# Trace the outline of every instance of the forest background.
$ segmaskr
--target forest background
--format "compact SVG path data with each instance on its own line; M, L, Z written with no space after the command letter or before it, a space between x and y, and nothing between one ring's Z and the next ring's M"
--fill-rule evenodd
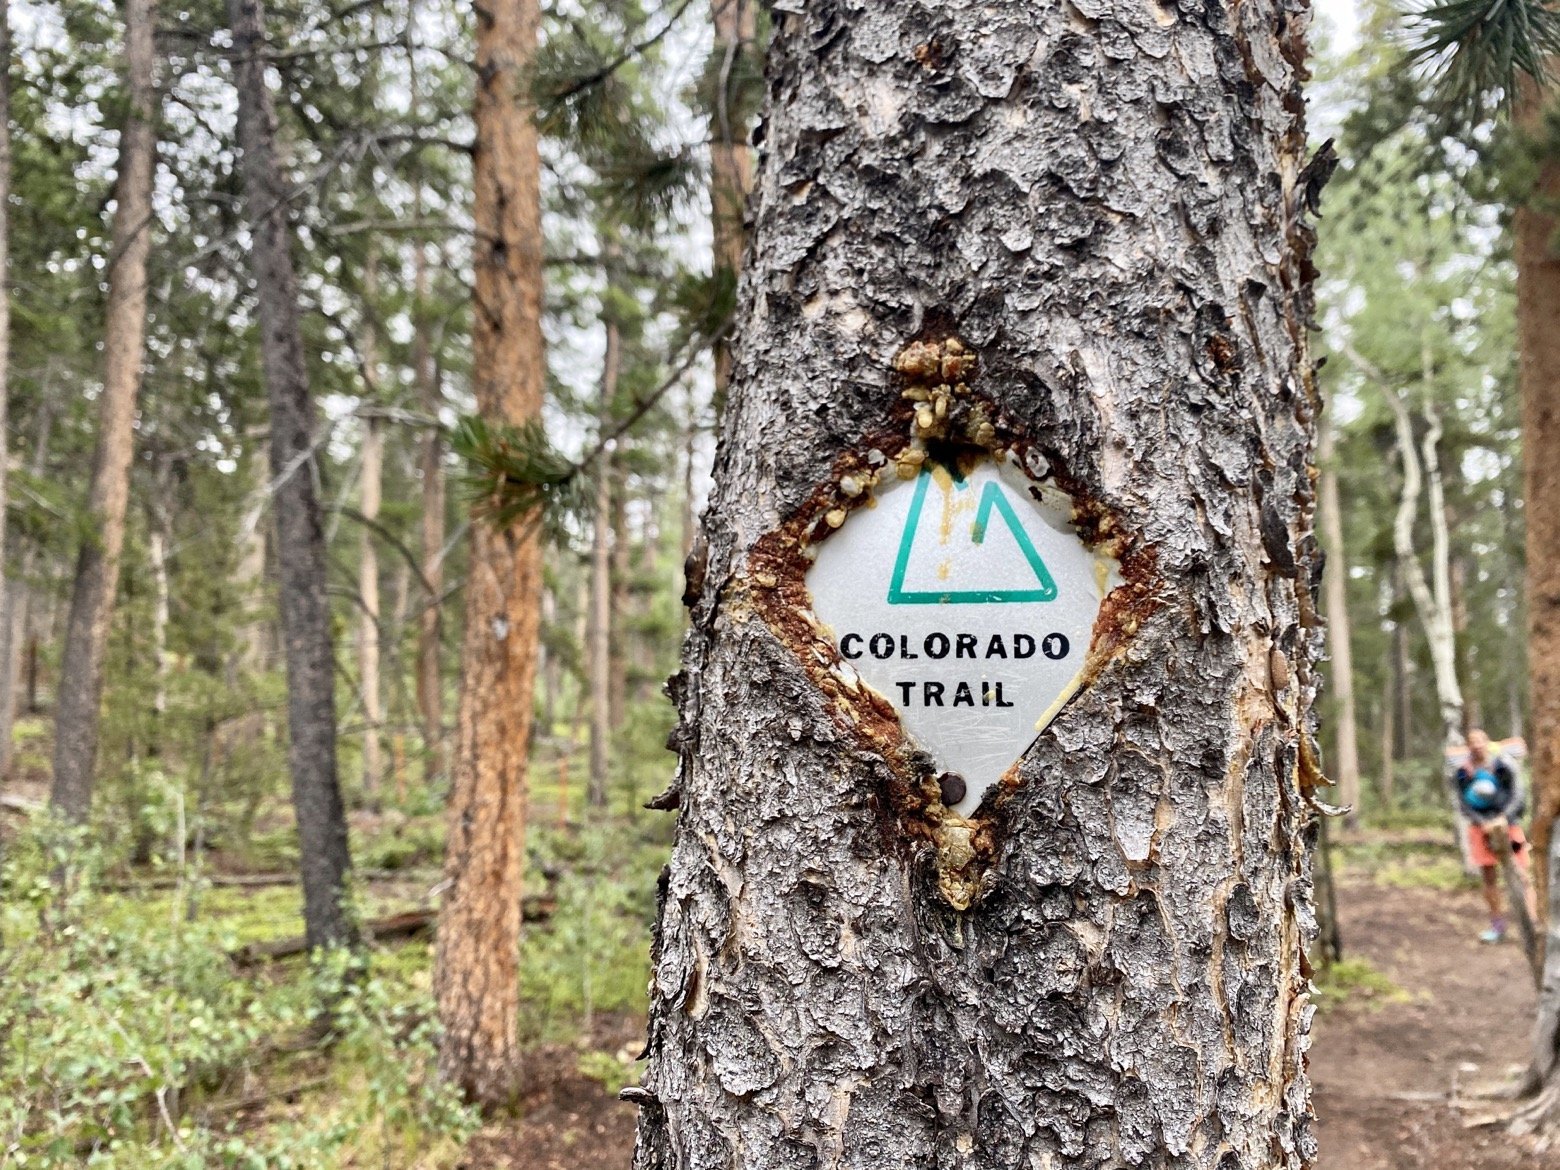
M453 877L444 850L463 668L472 504L507 474L546 497L514 1044L525 1053L522 1101L633 1084L643 1022L656 877L670 844L671 818L653 808L672 776L664 682L677 665L685 571L714 454L745 186L767 28L756 4L574 0L546 8L528 84L540 135L546 372L540 428L495 425L474 390L473 245L485 239L472 196L476 26L468 7L437 0L274 4L262 17L277 153L270 204L240 163L242 8L14 2L9 6L9 353L3 364L7 477L0 652L0 1165L456 1165L473 1141L496 1140L466 1076L442 1055L432 926ZM1314 136L1335 138L1342 163L1324 198L1316 350L1325 357L1319 527L1331 561L1325 602L1333 633L1323 739L1345 817L1339 864L1437 840L1426 880L1458 882L1440 754L1451 721L1517 737L1528 732L1522 477L1509 193L1529 163L1493 120L1454 135L1406 55L1403 14L1378 4L1315 38ZM297 833L288 685L280 596L290 554L274 520L305 463L319 522L332 715L325 740L340 798L346 917L305 923L299 893L317 859ZM305 381L319 418L313 443L277 468L258 222L275 214L288 226ZM122 539L101 610L101 682L67 666L92 575ZM151 146L145 211L115 188L138 122ZM114 283L139 238L146 249L144 342ZM333 964L299 957L318 930L373 942ZM111 404L126 345L142 375L116 431ZM129 467L118 519L102 468L118 457ZM96 711L95 751L73 759L82 724L60 714ZM1332 984L1334 1000L1377 984L1357 965ZM155 86L136 86L136 21Z

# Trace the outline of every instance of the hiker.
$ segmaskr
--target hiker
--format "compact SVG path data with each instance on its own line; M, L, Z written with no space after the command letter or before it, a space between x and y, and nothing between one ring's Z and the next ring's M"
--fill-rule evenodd
M1527 841L1518 821L1524 812L1525 798L1515 768L1505 756L1492 750L1488 735L1480 728L1471 728L1467 736L1467 758L1455 769L1452 781L1459 807L1469 823L1467 833L1470 859L1481 871L1483 891L1490 915L1490 927L1480 935L1480 942L1497 943L1505 938L1507 923L1497 871L1498 861L1486 835L1505 827L1514 859L1522 876L1529 915L1534 917L1534 896L1530 878Z

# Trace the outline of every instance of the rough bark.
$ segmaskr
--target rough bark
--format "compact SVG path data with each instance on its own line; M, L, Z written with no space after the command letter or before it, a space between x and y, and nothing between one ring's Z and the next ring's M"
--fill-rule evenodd
M359 569L359 624L358 635L359 679L364 719L362 780L364 797L371 802L377 800L382 786L384 765L381 735L383 718L381 670L381 628L380 569L373 527L378 521L382 499L383 459L383 429L381 420L371 417L364 420L359 509L366 522L360 528ZM371 359L364 354L365 364Z
M104 331L104 378L98 402L98 430L87 501L88 525L78 554L58 690L51 804L63 816L82 823L90 813L98 739L104 662L123 547L134 433L133 423L142 377L147 297L146 266L150 249L157 109L154 34L156 16L153 0L127 0L125 11L125 60L126 114L120 137Z
M1347 591L1348 563L1345 547L1331 422L1320 423L1318 517L1326 560L1324 612L1327 620L1328 647L1331 664L1328 680L1333 689L1337 718L1334 734L1337 752L1332 768L1332 779L1339 791L1339 803L1350 809L1345 824L1356 825L1361 794L1356 711Z
M443 640L442 595L444 586L445 486L443 463L444 436L440 426L429 426L423 434L420 460L422 496L420 519L420 574L427 594L419 614L416 656L416 697L423 735L425 780L431 783L444 774L444 743L442 673L441 664ZM426 246L419 242L415 255L414 281L416 310L413 356L414 373L424 413L437 420L443 401L434 355Z
M542 584L539 527L535 516L522 516L503 530L482 515L473 516L463 655L446 847L446 879L437 942L435 986L442 1029L440 1072L478 1102L495 1106L513 1099L518 1079L518 965L526 777ZM538 144L532 109L526 97L526 70L536 51L539 16L538 0L477 0L474 182L473 388L480 415L495 424L521 425L540 418L546 374L542 331L543 255Z
M1549 861L1533 867L1540 905L1548 910L1546 958L1541 987L1534 1063L1551 1086L1560 1086L1560 891L1560 853L1555 850L1554 821L1560 810L1560 337L1554 325L1560 318L1560 258L1551 246L1560 223L1551 212L1560 196L1560 162L1548 161L1540 169L1532 197L1515 211L1514 226L1526 537L1525 580L1529 714L1529 768L1534 800L1532 827L1534 856ZM1526 92L1521 112L1524 123L1535 126L1542 112L1542 104L1531 89Z
M345 900L350 861L346 826L337 773L333 644L327 595L325 542L315 477L315 413L305 362L296 276L290 251L289 184L277 154L273 99L266 82L264 19L260 0L228 0L234 47L233 68L238 97L237 123L246 214L252 236L250 256L256 288L262 367L270 411L270 460L280 582L280 616L285 652L288 699L288 760L299 839L306 933L310 947L355 943L355 931Z
M715 70L710 141L710 189L713 238L713 272L717 283L734 287L740 272L746 241L744 219L746 204L752 189L752 151L747 142L747 130L735 108L731 83L743 55L753 52L756 28L757 0L710 0L714 34L713 63ZM723 337L714 344L715 399L717 414L725 401L731 370L730 342Z
M681 817L660 901L637 1167L1162 1167L1298 1169L1311 1161L1304 944L1311 931L1306 796L1318 778L1309 730L1320 629L1314 610L1309 433L1316 408L1305 349L1309 237L1301 222L1303 5L1264 1L1174 9L998 1L973 7L895 0L780 0L768 68L769 98L749 266L743 277L731 388L705 533L709 555L678 680ZM934 393L892 373L965 365L972 349L979 371L931 434L968 451L1014 449L1073 493L1082 535L1120 551L1126 580L1102 609L1082 689L1030 747L980 817L966 850L987 870L963 912L944 900L954 823L885 706L837 679L837 648L810 620L802 575L811 539L833 539L831 515L864 505L859 476L937 457L904 393Z

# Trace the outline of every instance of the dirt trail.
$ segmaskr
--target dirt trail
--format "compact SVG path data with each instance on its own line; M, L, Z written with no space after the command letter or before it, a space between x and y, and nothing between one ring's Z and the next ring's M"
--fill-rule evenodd
M1560 1154L1541 1157L1497 1128L1464 1128L1464 1122L1499 1110L1498 1102L1456 1109L1443 1098L1501 1081L1525 1063L1534 1005L1534 990L1518 945L1483 946L1475 937L1486 923L1482 901L1476 890L1405 889L1350 880L1339 885L1339 912L1345 957L1365 959L1407 994L1398 1002L1357 998L1319 1014L1311 1055L1320 1148L1319 1170L1534 1170L1560 1167Z

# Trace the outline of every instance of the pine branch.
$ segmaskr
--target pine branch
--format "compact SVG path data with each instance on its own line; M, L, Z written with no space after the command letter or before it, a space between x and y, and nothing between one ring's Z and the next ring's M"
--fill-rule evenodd
M682 0L658 31L636 42L632 43L619 54L599 68L577 78L567 85L545 96L551 102L564 102L586 90L604 82L630 61L646 52L664 39L691 5L693 0Z
M1560 52L1560 13L1545 0L1438 0L1418 14L1416 42L1411 59L1430 68L1438 102L1467 127L1478 124L1491 109L1506 112L1513 103L1524 76L1543 86L1549 81L1548 59Z
M475 515L503 528L528 515L541 518L574 502L586 471L630 431L677 385L704 351L721 339L732 326L729 315L716 329L691 341L683 357L660 384L635 398L623 418L599 434L595 443L576 460L570 461L550 445L538 421L520 427L495 426L478 417L463 418L451 439L451 446L469 465L465 478Z

